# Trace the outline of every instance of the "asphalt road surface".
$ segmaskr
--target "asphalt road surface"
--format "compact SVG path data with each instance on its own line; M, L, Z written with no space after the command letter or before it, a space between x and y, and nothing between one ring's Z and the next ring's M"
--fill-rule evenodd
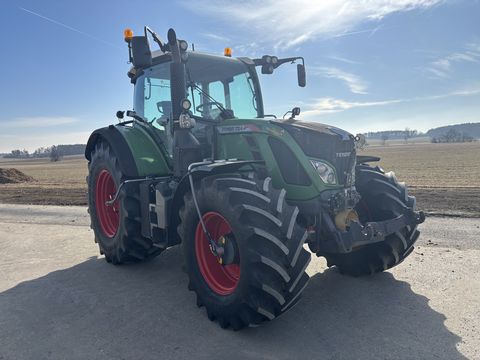
M204 308L196 308L194 294L188 291L186 275L182 271L183 258L180 249L174 247L147 263L115 267L109 264L97 253L85 208L0 205L0 359L259 359L480 359L480 219L430 218L421 226L422 234L414 253L400 266L382 274L358 279L343 276L333 269L327 269L324 260L315 257L307 270L312 278L300 303L283 316L258 328L250 328L237 332L222 329L207 319Z

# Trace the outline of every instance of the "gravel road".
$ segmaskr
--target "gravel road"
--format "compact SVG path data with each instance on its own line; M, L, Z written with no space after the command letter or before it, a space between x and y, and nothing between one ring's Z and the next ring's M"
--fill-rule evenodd
M249 328L239 332L224 330L207 319L204 309L197 309L193 294L186 289L186 276L182 271L182 254L179 248L169 249L157 258L146 263L116 267L106 263L94 244L85 207L67 207L12 205L0 205L0 359L208 359L225 357L233 359L480 359L480 219L430 217L421 227L422 234L414 253L398 267L379 275L357 279L342 276L334 269L327 269L324 259L314 257L308 269L312 278L300 304L280 318L259 328Z

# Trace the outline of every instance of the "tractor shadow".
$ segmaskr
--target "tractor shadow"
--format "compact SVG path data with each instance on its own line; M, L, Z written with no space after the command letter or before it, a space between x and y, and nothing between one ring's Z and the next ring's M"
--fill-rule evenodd
M181 269L183 259L180 249L173 248L151 261L141 264L115 267L108 264L101 258L94 257L73 267L53 272L39 278L24 282L0 294L0 359L93 359L100 358L131 359L189 359L208 359L226 357L230 359L408 359L458 359L463 358L455 346L462 340L444 326L445 316L429 307L427 298L412 291L408 283L397 280L389 273L362 279L343 277L334 270L328 270L313 276L301 302L293 309L275 321L258 328L251 328L240 331L224 330L207 319L204 309L196 308L194 295L186 290L187 278Z

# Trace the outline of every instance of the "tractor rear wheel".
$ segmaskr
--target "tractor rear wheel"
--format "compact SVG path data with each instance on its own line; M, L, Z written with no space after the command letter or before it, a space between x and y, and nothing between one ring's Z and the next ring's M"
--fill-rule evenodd
M91 219L91 227L95 234L95 242L99 244L100 253L105 255L106 261L115 264L120 264L124 262L133 262L142 260L160 253L161 249L154 247L150 239L141 236L141 222L139 189L137 184L130 184L123 186L116 201L111 205L106 203L113 199L124 177L120 169L119 160L109 146L103 142L99 142L93 151L88 165L89 173L87 178L89 211Z
M177 227L179 235L182 239L187 271L189 278L189 289L196 293L198 306L205 306L209 320L217 320L223 329L229 326L236 330L246 326L255 326L266 320L274 319L296 304L309 279L305 271L311 256L303 247L307 234L306 229L297 223L298 208L288 205L285 201L285 191L272 188L270 177L263 180L245 178L233 176L206 177L196 184L195 194L205 226L211 239L228 250L230 261L226 264L223 258L211 250L209 240L203 229L190 191L184 196L184 205L180 211L181 224Z
M386 173L379 167L371 167L363 164L356 167L356 187L362 197L356 209L362 223L370 221L380 221L390 219L401 215L407 206L415 210L416 204L415 197L408 195L408 191L404 183L398 182L393 172ZM341 273L354 276L368 275L389 269L399 264L412 252L419 233L416 225L405 227L399 231L387 237L385 241L361 247L346 254L334 254L326 255L328 266L336 266Z

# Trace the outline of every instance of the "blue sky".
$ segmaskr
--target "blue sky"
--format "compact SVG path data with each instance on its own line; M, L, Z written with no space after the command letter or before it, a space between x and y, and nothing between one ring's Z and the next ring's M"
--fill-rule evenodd
M234 56L259 56L270 53L284 56L301 55L305 57L307 68L307 88L296 87L295 67L284 65L272 76L261 76L266 112L280 114L297 105L302 108L302 119L331 124L355 133L374 130L413 128L422 131L445 124L480 121L480 2L476 0L396 0L360 1L332 0L312 1L308 0L220 1L115 1L3 0L0 11L3 34L0 55L1 78L0 95L0 153L16 148L33 149L54 144L79 142L85 143L91 130L116 121L114 114L117 110L131 108L133 88L128 79L127 49L122 37L123 28L130 27L139 34L145 25L151 26L164 38L169 27L174 27L179 37L195 44L196 50L221 54L225 46L232 46Z

